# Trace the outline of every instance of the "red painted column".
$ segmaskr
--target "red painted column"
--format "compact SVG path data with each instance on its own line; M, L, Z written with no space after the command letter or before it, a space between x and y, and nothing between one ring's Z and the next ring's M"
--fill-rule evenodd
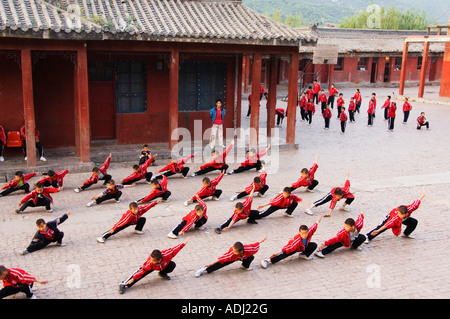
M32 70L31 49L22 49L21 52L22 83L24 113L25 129L26 133L27 167L36 167L37 161L36 155L35 134L35 117L34 108L33 87Z
M250 56L249 54L245 54L243 58L243 62L244 80L244 93L246 94L248 93L249 85L250 63Z
M77 126L76 132L78 135L76 138L77 145L76 146L82 163L86 163L90 162L90 131L89 108L88 81L87 53L86 44L83 44L83 48L77 49L77 65L75 78L77 82L75 86L76 92L76 118L75 122Z
M430 43L425 41L422 59L422 66L420 74L419 90L418 97L422 98L424 94L425 83L426 79L426 75L428 68L428 59L429 47Z
M269 83L268 88L269 98L267 108L267 136L271 138L274 134L273 130L275 126L275 111L277 99L277 74L278 76L277 57L275 56L271 56L269 62Z
M402 63L400 76L399 91L399 95L403 95L404 93L405 80L406 72L406 65L408 53L409 44L408 42L404 42L404 45L402 59Z
M295 136L296 114L298 82L299 55L298 47L296 51L291 57L291 60L289 68L288 83L288 90L287 121L287 125L286 144L295 144Z
M446 97L450 97L450 42L446 42L445 45L444 55L442 65L440 90L439 92L439 96ZM447 29L447 35L450 35L450 29ZM449 26L450 24L450 19L448 24Z
M178 92L179 70L179 51L175 50L171 51L170 63L169 86L169 149L172 149L178 142L178 136L176 139L172 139L172 132L178 129Z
M259 117L260 109L259 111L260 97L261 75L262 57L261 53L255 53L254 56L252 66L252 73L251 100L250 129L250 146L257 147L258 143L259 121Z
M333 85L334 73L334 66L333 64L329 64L328 67L328 88L331 88L332 83Z

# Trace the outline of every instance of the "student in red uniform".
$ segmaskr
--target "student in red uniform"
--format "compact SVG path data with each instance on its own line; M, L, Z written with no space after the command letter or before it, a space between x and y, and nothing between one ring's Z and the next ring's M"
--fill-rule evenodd
M389 118L388 114L391 103L391 97L392 96L388 95L386 100L381 108L382 109L384 109L384 118L386 122L387 120L388 122Z
M388 119L389 117L388 124L388 128L387 130L391 132L394 130L394 124L396 115L397 105L396 107L396 102L391 102L391 105L389 106L388 113Z
M3 126L0 125L0 162L3 162L4 160L3 154L4 148L6 144L6 135Z
M111 152L108 157L105 160L103 164L99 167L94 167L92 170L92 174L90 178L83 182L84 183L77 188L73 190L78 193L84 190L95 184L100 180L104 181L103 185L106 185L108 181L112 179L111 175L107 174L107 170L109 167L111 159Z
M368 116L368 123L367 125L371 127L373 124L373 120L375 112L375 106L374 101L372 98L369 102L368 111L367 110Z
M180 235L184 235L186 231L188 231L193 225L197 230L206 223L208 219L207 212L207 206L197 194L195 197L198 202L194 209L190 211L187 215L183 217L181 223L174 228L167 236L168 238L175 239Z
M314 202L313 205L306 209L305 213L312 215L311 209L317 207L331 201L329 208L329 213L323 216L329 217L334 209L338 201L339 201L343 198L347 199L340 209L344 211L348 211L346 206L351 204L356 197L350 192L350 185L349 174L347 171L347 179L345 183L344 187L336 187L332 189L329 193L322 198Z
M314 192L313 190L319 183L318 181L314 179L314 177L318 167L318 159L319 161L318 155L315 155L315 161L309 170L306 168L302 168L300 178L290 186L291 192L300 187L306 187L306 191L310 192Z
M37 183L34 190L29 193L22 199L18 205L20 208L14 211L19 214L23 212L27 207L34 207L45 206L46 211L50 213L54 211L51 208L51 204L54 202L50 194L58 192L61 189L52 187L44 187L42 183Z
M346 110L344 106L341 106L340 121L341 130L341 134L343 134L345 133L346 125L348 118L345 112L345 110Z
M39 219L35 222L38 229L28 247L18 252L23 255L39 250L49 245L50 243L55 242L59 246L66 246L62 242L63 236L64 238L64 233L59 230L58 226L68 219L70 212L67 213L56 219L52 221L46 223L44 219Z
M417 129L418 130L420 130L422 126L426 126L427 130L429 130L429 123L425 116L425 112L421 112L419 117L416 119Z
M318 104L319 100L318 98L319 96L319 92L321 91L321 87L319 83L318 83L316 79L314 80L313 89L313 99L315 104Z
M372 93L371 98L372 101L373 99L373 118L375 118L375 114L377 103L376 97L376 93Z
M167 187L168 182L166 176L162 176L162 180L160 181L156 178L152 179L151 182L152 189L151 191L147 196L140 199L136 202L140 205L149 202L156 198L161 197L163 201L167 201L171 194Z
M316 256L323 258L328 254L341 247L352 248L357 250L361 250L360 245L365 242L366 236L360 233L363 226L364 220L364 216L362 212L358 217L356 221L351 218L346 219L344 224L344 228L340 231L339 231L335 237L328 240L321 244L318 249L315 253Z
M225 173L229 166L226 163L226 157L230 151L233 147L234 143L233 139L230 144L223 152L219 154L214 148L211 153L212 157L212 160L205 164L199 167L196 171L192 173L192 177L205 174L213 171L218 170L221 172Z
M27 181L37 175L37 173L23 174L23 172L21 171L16 171L14 178L14 179L4 185L0 188L0 197L2 196L6 196L11 193L19 190L23 190L28 194L30 190L29 191L30 186Z
M311 125L312 121L312 117L315 112L315 104L313 103L313 99L309 99L309 101L306 106L306 108L308 115L309 125Z
M121 181L120 184L126 185L130 185L143 179L146 179L147 183L150 183L151 180L153 175L151 172L147 172L148 167L154 160L154 158L159 154L155 154L143 164L139 166L138 164L133 165L133 173L128 176Z
M339 93L339 96L336 102L337 104L337 109L338 111L337 118L340 119L340 115L342 111L342 107L344 106L345 102L343 98L343 93Z
M335 88L334 84L332 84L329 90L328 104L330 105L333 110L334 106L334 101L335 95L339 93L337 89Z
M254 149L253 148L249 150L248 155L248 156L245 161L241 163L241 164L238 168L234 169L233 169L227 174L230 175L236 173L240 173L254 168L258 171L260 171L262 166L262 162L261 159L267 152L270 148L270 143L266 148L258 152Z
M35 141L36 149L38 150L39 156L41 161L47 161L47 160L43 155L43 147L39 137L40 135L39 131L35 127ZM24 159L27 160L26 138L25 126L24 124L19 130L22 147L23 152L24 156Z
M46 284L49 282L44 280L39 280L34 277L23 270L18 268L7 268L0 264L0 278L3 282L3 287L0 291L0 300L8 296L16 294L20 292L25 293L26 297L30 299L37 299L32 290L33 284L35 282L42 284Z
M69 170L58 171L56 172L52 170L49 170L42 179L37 182L38 183L42 183L44 187L54 187L63 189L63 180L66 175L69 171Z
M208 274L224 267L231 264L236 261L242 261L241 269L249 270L253 270L250 266L252 261L254 260L254 256L259 250L261 242L262 243L266 240L265 236L261 241L251 244L245 245L238 241L229 249L227 253L220 257L213 263L201 268L195 272L195 277L199 277L206 272Z
M176 265L172 260L187 243L188 241L187 239L185 242L177 245L171 248L161 251L156 249L152 251L149 257L143 265L120 284L119 285L119 293L122 294L143 278L149 274L154 271L159 271L158 275L165 280L169 280L171 279L169 275L175 269Z
M182 177L186 179L190 168L189 167L185 167L184 164L197 154L197 152L193 154L183 158L179 158L171 157L170 162L169 164L159 170L155 171L155 175L163 172L163 175L167 177L177 174L181 174Z
M293 237L281 250L281 251L271 255L269 259L266 259L261 262L261 266L265 269L270 265L268 264L274 264L288 257L293 255L298 252L298 257L308 260L312 259L309 256L316 250L317 246L316 242L311 242L311 238L316 231L319 224L323 216L319 216L318 221L308 228L306 225L300 225L298 234Z
M361 94L359 89L356 89L356 91L354 95L355 104L356 106L356 110L358 113L359 115L360 111L360 108L362 100Z
M114 199L116 203L120 203L120 198L122 194L121 190L120 189L128 187L133 187L136 185L134 184L128 185L116 184L114 180L109 180L107 183L107 187L105 191L104 191L98 195L91 198L91 200L87 205L87 207L90 207L96 204L98 205L107 200L109 200Z
M124 213L119 221L109 230L97 238L97 242L102 243L111 236L119 232L132 225L136 225L133 233L141 235L143 232L142 230L145 224L146 218L142 216L149 210L156 205L161 202L161 199L143 206L139 206L136 202L129 203L129 209Z
M254 191L258 192L258 196L263 197L265 197L265 193L269 188L266 181L267 177L267 173L265 169L263 167L262 173L258 176L254 178L252 183L242 191L238 192L236 192L237 194L231 197L229 201L233 201L244 197L249 196L253 189L254 189Z
M374 238L388 229L392 229L392 231L395 236L399 236L401 232L402 228L402 224L407 226L406 227L403 233L403 237L414 238L411 234L415 229L418 223L418 221L410 216L414 211L418 209L425 195L424 191L420 198L416 200L410 205L402 205L398 207L393 209L379 225L367 233L367 243Z
M209 197L212 197L213 200L219 200L220 195L222 194L222 190L218 189L217 190L217 186L223 177L225 173L222 173L215 178L211 180L207 177L204 177L202 181L203 187L192 197L188 200L184 202L184 206L187 206L192 203L197 201L196 196L197 195L202 199Z
M306 91L306 96L308 101L312 100L314 97L314 92L312 86L308 86L308 89Z
M275 110L276 120L276 124L277 126L281 126L283 122L284 118L287 114L287 111L285 115L285 110L282 108L276 108Z
M249 195L245 201L236 203L234 212L232 216L219 227L215 229L216 234L221 234L222 231L227 231L236 223L241 220L247 219L247 222L251 224L257 224L255 219L259 216L259 211L250 209L253 201L252 195L255 190L255 184L252 188Z
M325 126L324 129L328 130L329 128L330 120L332 116L332 115L329 103L328 105L327 103L325 110L323 112L323 117L325 122Z
M321 102L321 109L322 115L325 109L326 109L327 103L328 100L326 95L324 91L325 90L321 90L320 94L318 98L318 101Z
M350 123L354 123L355 122L354 113L355 115L356 105L354 101L354 97L350 97L350 100L348 109L349 115L349 119Z
M299 102L301 118L302 121L308 120L307 110L306 112L307 99L304 91L301 95L300 102Z
M260 219L268 216L276 211L281 209L285 209L285 216L289 217L293 217L292 214L295 209L298 205L303 199L296 195L291 193L291 187L285 187L281 193L271 200L266 204L258 206L257 210L260 210L266 206L270 206L266 210L262 212L260 211L256 219Z
M408 98L405 98L405 101L403 105L403 111L404 115L403 124L406 124L408 120L410 112L412 109L412 107L410 103L409 102Z

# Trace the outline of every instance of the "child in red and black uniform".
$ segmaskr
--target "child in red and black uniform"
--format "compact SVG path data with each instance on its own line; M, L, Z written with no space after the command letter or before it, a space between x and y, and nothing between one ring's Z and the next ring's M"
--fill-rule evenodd
M308 115L309 125L311 125L312 121L312 117L315 112L315 104L313 103L313 99L309 99L307 104L306 106L306 110Z
M412 107L408 100L408 98L405 98L405 101L403 105L403 111L404 115L403 124L406 124L408 120L410 112L412 109Z
M244 191L239 192L235 195L230 198L230 202L247 196L253 191L251 190L258 192L258 196L263 197L264 197L265 191L266 193L269 188L269 187L266 182L267 177L267 173L265 169L263 167L262 173L258 176L254 178L252 183L247 187L246 187Z
M337 104L337 109L338 111L337 118L340 119L340 115L342 111L342 107L344 106L345 102L343 98L343 93L339 93L339 96L336 102Z
M151 201L156 198L161 197L163 201L167 201L168 198L171 194L167 187L168 181L166 176L162 176L162 180L160 181L156 178L152 179L151 181L152 191L147 196L142 198L137 201L138 204L143 204Z
M253 148L249 150L248 155L248 156L245 161L241 163L241 165L237 168L228 172L229 175L246 171L254 168L258 171L260 171L262 166L261 158L265 155L270 148L270 143L266 148L261 151L257 152Z
M319 83L318 84L317 80L314 80L313 89L313 99L315 104L316 104L320 101L318 99L319 95L320 90L321 92L321 87Z
M242 261L242 268L246 270L253 270L250 266L251 262L254 260L254 256L259 250L261 242L262 243L266 240L265 236L261 241L251 244L245 245L240 242L236 242L224 255L220 257L213 263L199 269L195 272L195 277L200 277L204 273L210 273L229 265L236 261Z
M68 212L60 217L52 221L46 223L44 219L39 219L35 222L38 229L31 242L27 248L18 252L23 255L39 250L54 242L59 246L66 246L62 242L63 236L64 238L64 233L59 230L58 226L68 219L70 212Z
M425 196L425 191L419 199L415 200L412 204L408 205L402 205L392 210L391 211L382 222L382 223L369 232L367 234L367 239L366 243L374 238L388 229L392 229L392 231L395 236L399 236L401 232L402 224L407 226L403 233L404 237L415 238L411 234L415 229L418 223L418 221L410 216L414 211L418 209L420 205L422 200Z
M188 200L184 202L184 206L188 206L189 204L194 202L197 201L197 195L202 199L206 198L211 196L213 200L219 200L220 195L222 194L222 190L218 189L217 190L217 186L223 177L225 173L221 173L221 174L212 180L211 181L208 177L204 177L202 181L203 186L193 197Z
M133 234L143 234L142 230L145 224L146 218L142 216L149 210L156 205L162 201L160 200L153 202L148 204L144 206L140 206L135 202L129 203L129 209L124 213L119 221L109 230L97 238L97 242L102 243L111 236L132 225L136 225Z
M122 294L124 293L126 289L130 288L136 283L149 274L154 271L159 271L158 275L164 279L169 280L171 279L168 273L170 273L175 269L176 265L172 260L179 252L183 248L184 248L188 241L186 239L186 242L179 244L174 247L164 250L153 250L150 256L142 266L126 279L119 285L119 293Z
M281 126L283 122L284 118L287 114L287 111L285 114L285 110L282 108L276 108L275 110L276 120L276 124L277 126Z
M38 181L38 183L42 183L44 187L54 187L63 189L63 180L66 175L69 171L69 170L58 171L56 172L52 170L49 170L45 176L45 177Z
M86 180L83 184L76 189L74 191L78 193L86 189L95 184L100 180L104 181L103 185L106 185L108 182L112 177L111 175L107 174L107 170L109 167L111 159L111 152L104 162L100 167L94 167L92 170L92 174L90 178Z
M37 299L32 291L33 283L36 282L42 284L49 283L46 281L37 279L23 270L18 268L7 268L0 264L0 278L3 282L3 287L0 291L0 300L8 296L16 294L21 292L25 293L26 297L30 299Z
M0 196L6 196L11 193L19 190L23 190L26 192L24 193L29 193L29 189L30 185L28 184L28 180L37 175L37 173L23 174L23 172L18 170L15 174L14 179L7 183L3 186L0 189Z
M295 236L282 248L280 252L271 255L269 259L266 259L261 262L262 267L266 269L269 264L274 264L298 252L300 253L297 257L309 260L312 258L308 257L316 250L317 244L311 241L312 236L316 231L319 224L323 216L319 216L318 221L308 228L306 225L301 225L299 228L299 233Z
M381 108L384 109L384 117L385 121L388 121L389 117L388 115L390 104L391 106L391 97L392 96L388 95L386 100Z
M46 211L50 213L54 211L51 208L51 204L54 202L50 194L58 192L61 189L52 187L44 187L42 183L37 183L34 190L26 195L20 202L18 206L21 208L15 210L15 212L19 214L23 212L27 207L32 207L45 206Z
M333 110L334 106L334 101L335 95L339 93L337 89L335 88L334 84L332 84L329 90L328 104L330 105Z
M373 120L375 113L375 103L373 98L371 98L370 102L369 100L368 112L367 110L368 116L368 126L372 126L373 124Z
M354 97L350 97L350 100L348 109L349 115L349 119L350 123L354 123L355 121L354 115L356 110L356 105L354 101Z
M218 170L225 173L229 166L226 163L226 157L227 155L233 147L234 143L233 139L230 144L222 153L218 154L216 150L214 149L213 149L211 154L212 154L213 159L209 162L199 167L191 176L193 177L211 172L212 171Z
M182 235L194 225L197 230L206 223L208 219L207 212L207 206L197 194L195 197L198 202L194 209L190 211L187 215L183 217L181 223L172 230L167 236L168 238L175 239L180 235Z
M388 124L388 131L391 131L391 133L394 129L394 125L396 113L397 108L396 103L397 102L391 102L391 103L388 110L388 119L389 117Z
M341 111L339 119L340 119L341 133L342 134L346 133L345 132L347 120L348 118L345 112L345 107L343 106L341 106Z
M420 130L422 126L426 126L427 130L429 130L429 123L425 116L425 112L421 112L419 117L416 119L417 129L418 130Z
M319 159L317 155L315 155L315 161L310 169L304 168L301 171L301 175L299 179L291 185L290 190L291 188L291 192L300 187L306 187L306 191L310 192L314 192L313 190L319 183L318 181L314 179L314 176L316 171L318 167L318 159Z
M167 177L177 174L181 174L183 178L187 178L188 170L189 172L189 167L185 167L184 164L193 157L197 154L197 152L193 154L183 158L179 158L177 159L172 157L169 164L157 171L155 171L155 175L159 173L164 172L163 175Z
M295 209L302 200L301 198L294 194L291 194L291 187L284 187L283 192L272 199L266 204L258 206L258 210L260 210L266 206L271 206L264 211L259 213L256 219L260 219L268 216L276 211L280 209L286 209L285 216L289 217L293 217L292 214Z
M350 205L353 201L355 199L354 195L350 191L350 187L349 174L347 171L347 179L345 183L344 187L337 187L333 188L330 192L321 199L314 202L313 205L305 210L305 213L311 215L313 214L311 210L313 208L324 204L331 201L329 208L329 213L323 216L329 217L334 209L338 201L345 197L346 201L340 209L341 210L347 211L346 205Z
M307 99L304 91L301 95L300 102L299 102L301 118L302 121L308 120L307 110L306 112Z
M322 115L325 109L326 109L327 103L328 100L326 95L324 91L325 90L321 90L320 94L318 98L318 101L321 102L321 109Z
M119 190L126 187L132 187L136 186L134 184L130 185L128 185L116 184L114 180L109 180L107 183L107 187L105 191L100 194L96 196L91 198L91 200L87 205L87 207L90 207L97 203L97 205L107 200L114 199L117 204L121 201L119 199L123 193Z
M47 160L43 155L43 147L39 137L40 134L36 127L35 130L35 141L36 149L38 150L41 162L42 161L47 161ZM25 126L24 124L19 130L20 134L21 144L22 142L22 148L24 156L24 159L27 160L26 138Z
M329 128L330 120L332 116L331 110L329 105L327 103L325 110L323 112L323 117L325 122L325 126L324 129L328 130Z
M147 183L150 183L151 180L153 175L151 172L147 172L148 167L154 160L154 158L159 154L156 154L150 158L143 164L139 166L138 164L133 165L133 173L128 176L121 181L120 184L126 185L130 185L134 183L143 179L146 179Z
M339 248L343 246L347 248L352 248L357 250L361 250L360 245L365 242L366 236L360 233L363 226L364 216L361 212L356 221L351 218L346 219L344 225L343 229L337 233L336 237L329 239L319 246L319 249L315 253L315 255L323 259L327 253L328 254Z
M361 94L359 89L356 89L356 91L354 95L354 97L356 108L356 110L359 114L360 112L360 108L362 100Z

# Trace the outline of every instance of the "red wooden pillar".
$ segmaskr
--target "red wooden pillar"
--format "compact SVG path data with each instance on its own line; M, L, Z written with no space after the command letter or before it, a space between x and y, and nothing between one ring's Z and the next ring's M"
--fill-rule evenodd
M260 99L261 75L262 57L261 53L255 53L254 56L252 66L252 71L251 102L250 100L251 106L250 131L250 146L257 147L258 143L259 121L259 117L260 109L259 111Z
M169 149L172 149L178 142L178 134L173 135L177 136L176 139L172 139L172 134L178 127L178 92L179 70L179 50L171 50L170 64L169 85Z
M295 136L296 114L298 82L299 56L298 47L296 51L291 57L291 60L289 68L288 83L288 94L287 117L287 125L286 144L295 144Z
M268 89L269 97L267 109L267 136L271 138L274 134L273 130L275 126L275 111L277 99L277 77L278 73L277 62L277 56L271 56L269 62L269 80Z
M27 163L27 167L36 167L37 161L36 155L35 134L35 117L34 108L33 87L32 70L31 49L22 49L21 52L22 83L23 102L24 108L24 115L26 138Z
M75 80L76 78L75 90L76 100L75 111L76 117L75 122L77 126L75 132L79 135L75 137L77 153L80 155L80 162L85 163L90 162L90 132L89 109L88 80L87 51L86 44L83 44L82 48L77 49L77 63Z
M334 74L334 66L333 64L329 64L328 67L328 89L330 89L332 84L333 84Z
M407 60L409 44L408 42L404 42L403 52L402 59L402 63L400 76L399 91L399 95L403 95L404 94L404 90L405 82Z
M426 79L426 75L428 68L428 60L429 46L430 44L427 40L424 44L424 47L422 59L422 66L420 76L419 89L418 98L422 98L424 94L425 83Z
M250 63L250 56L249 54L245 54L243 58L243 67L244 89L244 93L246 94L248 93L249 85Z

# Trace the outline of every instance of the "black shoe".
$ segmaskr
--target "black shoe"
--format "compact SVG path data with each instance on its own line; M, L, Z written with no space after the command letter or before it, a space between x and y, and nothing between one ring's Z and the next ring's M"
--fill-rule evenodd
M119 292L120 294L124 294L124 293L126 289L126 288L125 284L119 284Z
M165 280L171 280L171 277L170 276L166 274L167 275L163 275L159 273L158 275L164 279Z
M221 228L217 228L214 230L217 234L221 234L222 231Z

